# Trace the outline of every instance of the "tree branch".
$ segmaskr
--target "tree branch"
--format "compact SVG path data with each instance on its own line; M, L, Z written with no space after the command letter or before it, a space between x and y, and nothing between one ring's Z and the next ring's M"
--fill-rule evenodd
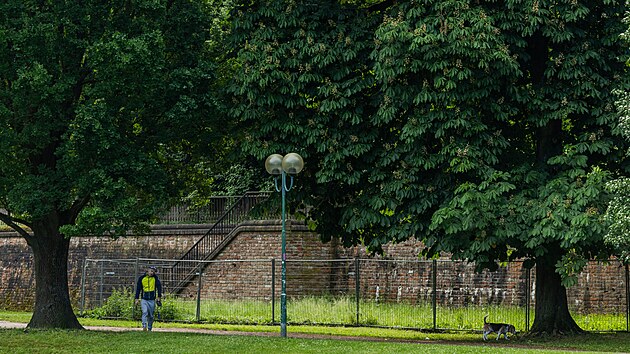
M374 4L368 7L367 8L368 12L372 13L373 12L381 12L386 10L390 7L394 5L396 2L395 0L386 0L379 3Z
M18 223L26 226L31 227L29 223L24 220L17 218L12 217L7 214L3 213L0 213L0 221L1 221L13 229L17 232L23 237L26 238L30 238L31 236L25 229L21 227Z
M85 197L77 200L73 203L72 207L68 210L67 214L68 218L67 217L69 224L74 224L79 214L83 209L89 202L91 197L87 196Z

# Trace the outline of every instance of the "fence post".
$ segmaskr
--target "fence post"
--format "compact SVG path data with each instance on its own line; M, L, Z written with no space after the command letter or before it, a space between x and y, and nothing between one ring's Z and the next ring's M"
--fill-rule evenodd
M137 285L136 283L138 279L139 275L138 276L139 268L139 260L137 256L135 259L134 272L133 283L132 287L134 295L135 297L135 291L137 291L136 287ZM133 321L136 317L136 307L135 298L132 303L132 319Z
M437 261L433 259L432 266L432 301L433 323L433 330L437 330L437 293L436 295L437 289Z
M271 323L275 325L275 272L275 260L273 257L271 260L271 288L272 310L271 308L272 314L271 319L272 319Z
M200 312L201 298L202 278L202 270L201 261L198 265L198 274L199 278L198 285L197 298L196 317L196 321L200 323Z
M630 274L629 265L625 263L626 289L626 327L627 327L626 331L630 333Z
M531 305L530 300L531 278L531 268L526 268L525 281L525 330L529 332L530 324L530 307Z
M83 316L85 303L85 284L86 272L88 261L88 259L85 259L82 271L81 284L81 300L80 311L80 315Z
M135 259L134 272L134 280L133 278L134 283L134 287L135 289L136 282L139 276L139 259L137 258Z
M103 304L103 299L104 283L103 285L104 279L104 263L101 259L99 268L100 270L100 279L99 283L100 283L99 289L99 293L100 305L102 308Z
M360 325L360 270L360 258L356 256L355 261L355 287L356 309L356 325Z

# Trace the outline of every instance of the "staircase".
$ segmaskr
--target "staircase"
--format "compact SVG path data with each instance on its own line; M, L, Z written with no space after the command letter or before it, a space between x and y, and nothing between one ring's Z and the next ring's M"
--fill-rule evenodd
M174 294L181 292L186 286L197 274L200 270L198 261L210 259L215 257L224 246L228 243L230 234L240 223L248 219L250 211L259 203L269 198L272 192L248 192L238 199L191 248L170 267L166 269L165 280L168 280L171 291Z

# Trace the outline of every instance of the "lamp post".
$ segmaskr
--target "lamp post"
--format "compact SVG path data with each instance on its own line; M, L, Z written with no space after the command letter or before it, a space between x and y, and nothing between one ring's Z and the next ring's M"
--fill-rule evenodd
M265 162L265 167L268 173L274 176L274 182L276 191L281 192L282 206L282 212L281 216L282 220L281 255L281 336L286 338L287 334L286 294L286 222L285 207L286 193L292 189L294 178L293 176L301 171L304 165L302 157L296 153L290 153L284 156L277 154L273 154L268 157ZM290 178L290 182L287 186L287 173ZM280 178L280 186L278 181Z

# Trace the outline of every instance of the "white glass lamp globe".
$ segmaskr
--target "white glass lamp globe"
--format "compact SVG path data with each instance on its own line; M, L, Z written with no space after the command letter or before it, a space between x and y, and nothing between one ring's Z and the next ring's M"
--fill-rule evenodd
M289 153L282 158L282 168L286 173L291 174L296 174L300 172L304 167L304 163L302 158L299 154L295 153Z
M276 154L272 154L266 159L265 163L265 167L267 172L272 175L279 175L282 173L283 157L282 155Z

